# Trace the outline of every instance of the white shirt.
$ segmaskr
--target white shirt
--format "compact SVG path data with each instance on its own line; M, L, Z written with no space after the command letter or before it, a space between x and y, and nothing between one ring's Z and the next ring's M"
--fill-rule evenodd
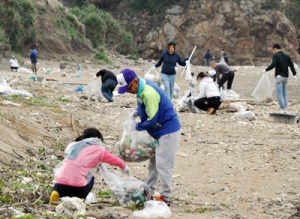
M9 61L10 66L13 67L19 67L17 59L15 59L11 58Z
M218 96L220 96L220 93L218 89L213 81L214 80L210 77L205 77L200 81L198 91L199 89L199 94L194 99L196 100L204 97L208 98Z

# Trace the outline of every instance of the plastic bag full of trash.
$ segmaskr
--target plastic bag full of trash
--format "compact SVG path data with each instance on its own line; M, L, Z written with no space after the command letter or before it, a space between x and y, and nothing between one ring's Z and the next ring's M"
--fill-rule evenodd
M128 109L124 109L122 113L122 122L123 120L122 126L123 128L121 140L117 144L119 151L119 157L126 161L134 162L138 162L146 160L150 158L155 153L155 149L158 144L158 141L154 139L145 131L132 131L127 128L131 127L134 122L135 124L135 119L132 115L132 111Z
M86 206L84 203L80 198L76 197L63 197L62 200L62 204L61 202L58 206L57 205L55 210L58 217L59 216L68 216L76 218L78 216L84 216L86 213Z
M26 91L20 90L16 90L11 88L10 86L2 76L0 79L0 95L19 95L27 97L31 97L34 96L30 93Z
M110 188L115 196L117 196L120 205L123 206L135 205L138 206L143 206L145 202L151 198L151 190L149 186L144 182L137 179L133 177L125 175L120 175L120 172L115 172L109 171L105 165L106 164L101 164L99 168L101 175L105 182Z
M252 96L259 100L266 100L268 98L272 98L272 93L273 89L268 76L267 73L263 73L263 74L260 80L255 88L251 94L251 96Z
M171 217L172 213L170 209L165 202L162 202L151 200L145 202L144 209L136 211L133 212L133 216L137 217L150 218L159 218L157 217L167 218Z

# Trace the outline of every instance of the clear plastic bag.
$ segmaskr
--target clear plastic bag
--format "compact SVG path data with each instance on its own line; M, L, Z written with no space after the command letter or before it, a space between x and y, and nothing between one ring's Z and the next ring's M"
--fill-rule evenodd
M138 211L134 211L133 214L133 216L137 217L150 218L159 218L157 217L167 218L171 217L172 213L170 209L165 202L162 202L151 200L145 202L145 206L144 209Z
M240 98L240 95L234 91L232 90L225 90L221 89L220 94L220 95L223 100L226 99L236 99Z
M123 120L122 127L123 125L123 130L121 140L117 144L119 151L119 157L126 161L133 162L138 162L143 161L148 159L155 153L155 149L158 144L158 141L154 139L145 131L131 131L128 129L135 121L134 117L130 114L134 113L129 110L124 110L122 114Z
M259 100L266 100L268 98L272 98L272 93L273 89L268 76L267 73L264 73L261 78L256 87L252 93L251 96L252 96Z
M101 96L100 86L100 82L96 79L92 79L92 80L87 86L85 90L86 93L88 97L97 96L95 97Z
M178 99L180 95L180 88L178 84L176 82L174 85L173 97L174 99Z
M99 168L101 175L105 182L110 188L112 190L113 194L117 196L118 199L121 206L128 206L130 205L143 206L145 201L149 200L151 197L151 190L149 186L144 182L137 179L136 178L125 175L119 175L120 172L116 173L109 171L105 165L101 164Z

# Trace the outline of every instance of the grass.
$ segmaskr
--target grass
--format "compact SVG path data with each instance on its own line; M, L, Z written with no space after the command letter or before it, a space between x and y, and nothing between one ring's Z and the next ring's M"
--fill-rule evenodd
M95 58L99 61L107 64L112 65L112 61L108 59L108 58L105 53L101 52L97 52L95 55Z

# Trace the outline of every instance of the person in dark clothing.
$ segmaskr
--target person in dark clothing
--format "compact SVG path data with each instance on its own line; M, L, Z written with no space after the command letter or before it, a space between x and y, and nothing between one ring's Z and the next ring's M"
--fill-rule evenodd
M32 67L32 70L34 74L37 74L37 66L36 68L37 62L37 58L38 52L35 45L31 47L30 56L31 63Z
M216 72L216 78L219 88L222 88L223 86L226 82L227 80L227 89L230 90L231 90L232 85L233 81L235 75L233 70L230 69L228 65L219 63L212 62L211 65L211 66ZM220 75L222 75L221 79L220 76Z
M102 85L101 87L101 91L103 95L109 102L113 102L113 92L115 88L117 85L117 79L114 73L110 71L103 69L98 72L97 73L93 78L95 79L100 76L101 76Z
M211 58L212 56L210 52L210 49L208 49L205 54L204 57L205 62L205 66L209 66L210 64Z
M160 58L159 61L154 65L155 69L163 64L161 72L161 78L165 88L165 94L170 98L168 99L172 100L174 87L176 76L175 78L176 73L175 69L176 63L177 63L182 66L186 66L186 63L190 61L186 60L188 61L183 61L180 57L175 51L175 49L176 43L172 41L168 43L168 50L162 53Z
M291 70L295 81L297 80L296 71L294 67L294 65L289 55L286 54L282 52L281 47L279 44L275 44L272 50L273 54L272 61L271 65L266 68L265 70L266 72L274 68L275 68L276 89L277 96L277 100L281 109L286 109L288 106L286 89L287 85L287 80L289 75L288 66Z

